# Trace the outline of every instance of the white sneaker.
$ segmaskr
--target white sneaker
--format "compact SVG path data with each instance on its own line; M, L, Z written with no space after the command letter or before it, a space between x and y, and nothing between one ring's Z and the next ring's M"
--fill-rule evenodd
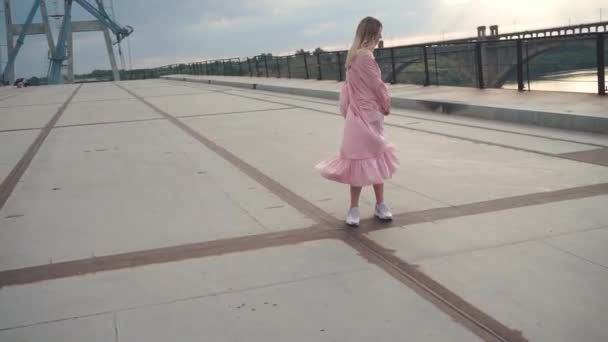
M347 225L353 227L358 227L360 222L360 214L359 209L358 207L354 207L349 210L347 214L346 220L345 220Z
M374 212L375 217L382 221L392 221L393 217L389 207L384 203L379 203L381 204L376 204L375 209L375 214Z

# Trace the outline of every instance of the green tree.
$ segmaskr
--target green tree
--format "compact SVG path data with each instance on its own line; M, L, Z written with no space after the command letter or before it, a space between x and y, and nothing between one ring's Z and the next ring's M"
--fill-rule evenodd
M325 51L325 50L320 47L318 47L314 50L313 54L319 54L327 51Z

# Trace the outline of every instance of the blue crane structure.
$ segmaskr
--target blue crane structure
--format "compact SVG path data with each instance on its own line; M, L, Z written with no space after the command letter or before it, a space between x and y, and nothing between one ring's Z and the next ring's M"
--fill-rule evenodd
M68 57L66 53L66 42L71 30L71 13L73 1L75 2L92 15L104 26L113 32L116 37L115 45L120 42L125 38L132 34L133 30L132 26L126 26L122 27L113 20L111 18L105 10L101 0L95 0L96 5L91 4L90 0L65 0L65 11L58 38L50 57L51 61L48 72L48 84L59 84L63 82L61 75L61 70L63 63ZM3 71L1 79L4 84L8 83L8 73L15 61L21 47L24 43L27 33L31 26L35 15L40 6L42 0L34 0L25 22L20 32L14 48L10 51L7 62Z

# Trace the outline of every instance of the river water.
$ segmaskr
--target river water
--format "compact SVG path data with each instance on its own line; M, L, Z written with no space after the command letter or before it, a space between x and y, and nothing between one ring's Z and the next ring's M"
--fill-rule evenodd
M542 78L534 80L530 80L530 89L533 90L558 91L571 92L597 93L598 89L597 82L597 69L586 69L583 70L555 73L544 76ZM503 88L508 89L517 89L517 81L505 83ZM526 89L528 89L528 84L526 79L524 82ZM608 69L606 72L608 76Z

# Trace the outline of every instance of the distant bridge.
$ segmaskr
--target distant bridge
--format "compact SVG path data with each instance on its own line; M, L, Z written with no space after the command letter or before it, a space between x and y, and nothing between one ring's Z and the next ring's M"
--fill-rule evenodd
M477 77L479 68L476 64L476 43L480 42L481 52L481 65L485 87L500 88L517 69L517 40L530 40L522 54L522 61L524 65L533 59L547 52L563 47L566 41L571 42L580 39L581 47L596 47L596 40L588 38L590 35L608 32L608 21L594 23L557 27L535 30L498 34L498 26L490 26L490 35L486 35L486 26L478 26L478 36L466 38L440 41L415 45L398 49L410 48L418 51L405 58L395 58L395 67L388 70L388 64L384 66L385 82L395 81L400 73L407 72L408 68L425 62L425 50L429 59L435 53L450 56L450 61L455 65L471 65L456 72L463 78L469 79L474 83L478 83ZM387 55L382 58L389 58Z

